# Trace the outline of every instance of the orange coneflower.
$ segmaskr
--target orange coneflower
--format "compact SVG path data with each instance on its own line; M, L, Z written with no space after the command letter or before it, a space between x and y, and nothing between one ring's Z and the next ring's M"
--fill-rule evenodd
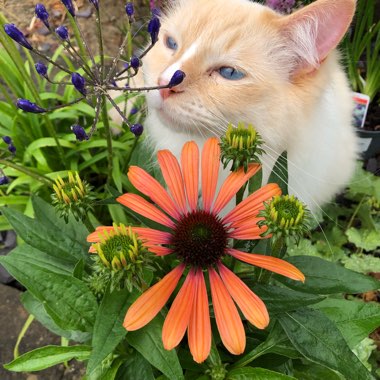
M220 161L220 147L216 137L206 140L201 159L201 179L202 205L198 207L199 169L199 150L195 142L189 142L184 145L181 155L182 170L177 160L169 150L158 151L158 161L169 192L162 187L159 182L139 167L131 167L128 176L132 184L140 191L158 205L160 209L136 194L125 194L116 199L122 204L139 214L169 228L170 233L147 228L133 228L148 249L159 256L175 254L181 263L158 282L142 294L128 310L123 325L129 331L139 329L151 321L164 306L175 289L185 270L189 269L186 279L173 302L163 325L162 336L164 347L169 350L177 346L187 330L189 347L195 361L201 363L208 357L211 345L211 331L208 298L204 274L208 273L215 319L223 344L233 354L240 354L244 351L246 341L244 328L235 303L249 322L262 330L269 324L269 316L265 305L260 298L253 293L244 282L222 263L223 256L230 255L244 262L264 268L296 280L304 281L304 276L298 269L284 260L264 255L246 253L229 247L230 239L241 239L245 240L262 239L261 235L267 228L256 225L261 218L257 215L264 207L264 203L281 192L277 184L268 184L252 194L226 215L220 216L221 211L240 189L261 167L257 164L250 164L246 173L242 168L230 174L215 197Z

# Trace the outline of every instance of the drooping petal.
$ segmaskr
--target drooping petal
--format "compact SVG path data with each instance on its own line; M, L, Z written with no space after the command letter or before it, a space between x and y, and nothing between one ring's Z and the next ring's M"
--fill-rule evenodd
M266 307L263 301L237 276L231 271L223 265L219 263L218 267L221 277L228 291L248 321L258 328L263 329L267 327L269 323L269 315Z
M96 255L97 251L96 248L92 245L91 245L89 249L89 253L95 253Z
M149 228L141 227L132 227L132 232L137 233L138 237L140 240L149 242L149 244L167 244L169 243L172 236L170 233L153 229Z
M139 214L156 222L171 228L175 226L173 221L165 214L150 203L140 196L135 194L130 193L126 193L116 199L120 203L134 211Z
M170 350L176 347L182 339L188 326L193 306L193 303L196 292L196 283L193 269L191 269L188 274L184 283L173 302L165 320L162 331L162 337L164 348Z
M144 244L149 251L157 255L158 256L165 256L173 253L173 250L169 248L156 245L146 245Z
M136 330L144 326L148 323L155 317L165 304L176 287L185 267L185 264L180 264L165 276L157 283L142 294L132 305L128 310L125 317L123 325L128 331Z
M227 252L234 257L249 264L257 266L271 271L282 275L292 279L304 282L305 281L305 277L302 272L293 265L284 260L277 258L269 256L257 254L252 254L243 252L233 249L229 249Z
M147 196L162 209L175 219L179 219L180 215L177 207L167 192L158 181L149 174L144 170L136 166L131 166L128 172L128 177L134 187Z
M178 210L183 214L187 213L187 209L185 193L184 184L180 167L178 162L174 155L168 150L160 150L157 155L158 161L164 178L171 195L178 206Z
M114 226L99 226L97 227L96 227L95 231L91 233L87 236L87 242L94 243L100 242L100 236L103 231L109 231L114 230Z
M216 138L209 138L205 143L202 153L202 161L201 165L202 171L202 191L203 209L206 211L210 211L211 207L215 194L218 178L218 173L220 165L220 151L219 140Z
M245 351L246 340L244 328L237 309L231 297L219 276L214 269L209 268L209 273L213 306L217 325L224 346L233 354L238 355Z
M190 211L194 211L196 209L198 200L199 176L199 150L197 145L194 141L190 141L185 144L182 150L181 157L182 170L185 187Z
M267 231L268 227L264 225L261 227L256 224L264 218L253 218L242 221L245 223L240 222L238 225L234 225L235 229L229 233L229 237L242 240L249 240L260 239L264 238L260 235Z
M223 223L235 223L248 217L251 218L257 215L260 210L264 209L264 203L272 198L277 195L281 195L281 190L277 184L270 183L264 186L249 196L238 205L226 215L223 219Z
M214 213L218 214L236 194L239 190L262 166L258 164L249 164L246 174L243 167L238 170L231 173L229 175L223 184L215 201L213 209Z
M201 269L197 269L195 276L196 286L196 293L188 328L188 342L191 353L195 362L200 363L206 360L210 352L211 346L211 329L207 291L203 274Z

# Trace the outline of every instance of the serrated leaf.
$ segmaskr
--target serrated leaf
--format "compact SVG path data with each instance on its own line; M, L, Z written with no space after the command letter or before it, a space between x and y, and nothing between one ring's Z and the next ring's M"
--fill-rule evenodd
M322 311L330 319L335 322L340 331L350 347L353 348L373 331L380 326L380 306L378 303L357 301L353 300L351 301L343 299L333 299L329 298L313 306L315 308Z
M227 375L226 380L295 380L295 378L283 374L278 372L276 372L262 368L243 367L245 368L240 368L231 370Z
M18 372L29 372L42 370L75 358L78 360L87 360L91 351L91 347L87 346L44 346L46 347L39 348L24 354L20 356L11 362L3 365L8 370Z
M380 282L373 278L352 271L345 268L339 264L330 262L316 257L308 256L293 256L285 259L294 265L303 272L306 278L305 283L302 283L288 279L283 276L276 275L275 278L282 283L291 288L297 290L307 293L318 294L323 294L350 293L352 294L364 292L380 288Z
M164 349L162 341L162 335L163 317L159 315L152 320L149 324L139 330L129 332L126 337L129 344L134 348L152 365L158 369L171 380L180 380L184 379L181 367L175 349L169 351Z
M352 227L346 231L346 235L347 235L349 242L353 243L356 247L364 249L366 251L371 251L376 249L380 247L380 235L379 231L374 230L358 229Z
M130 293L124 289L119 291L113 291L112 293L106 292L99 307L96 317L93 333L92 342L93 351L92 351L87 368L87 372L90 376L95 369L115 348L124 338L127 332L122 325L125 314L128 308L131 304L132 300L136 298L137 292Z
M292 343L300 353L313 362L323 365L339 372L348 379L372 380L372 376L350 349L340 332L334 323L321 312L305 308L292 312L287 312L279 317L279 321Z

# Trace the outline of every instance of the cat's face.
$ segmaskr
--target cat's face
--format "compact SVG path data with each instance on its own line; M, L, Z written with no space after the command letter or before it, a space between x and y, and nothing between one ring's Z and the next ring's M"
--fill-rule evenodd
M261 5L245 0L177 0L161 19L161 26L159 40L144 60L143 71L146 84L151 86L167 84L175 71L179 69L186 73L185 81L172 90L154 91L147 94L149 108L162 123L176 132L185 133L190 136L200 136L221 135L226 128L228 122L236 123L240 121L253 123L266 140L272 141L277 139L280 146L280 142L288 139L289 128L277 128L286 118L289 123L292 117L288 106L302 108L302 101L313 97L316 91L302 90L306 86L298 79L294 80L294 74L302 66L300 56L305 55L315 56L318 52L315 46L307 46L308 37L303 41L297 41L301 46L296 46L295 38L290 39L291 31L284 17ZM301 90L302 94L295 92L295 87ZM313 32L309 26L302 33L306 31ZM304 81L310 81L310 74Z

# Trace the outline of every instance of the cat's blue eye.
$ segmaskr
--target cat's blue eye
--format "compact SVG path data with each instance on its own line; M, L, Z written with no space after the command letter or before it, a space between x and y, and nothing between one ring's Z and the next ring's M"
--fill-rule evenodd
M166 45L169 49L173 50L177 50L178 46L177 42L171 37L169 35L166 39Z
M245 75L244 73L238 70L231 67L220 67L218 71L220 75L224 78L228 80L239 80L246 76Z

